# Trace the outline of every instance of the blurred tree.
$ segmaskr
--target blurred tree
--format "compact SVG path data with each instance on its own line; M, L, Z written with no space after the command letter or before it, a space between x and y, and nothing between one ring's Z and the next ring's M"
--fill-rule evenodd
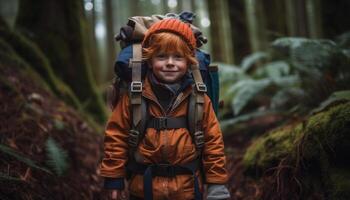
M287 25L289 36L296 36L307 37L307 21L306 16L305 1L303 0L286 0L286 11Z
M102 67L105 69L101 77L102 79L100 80L108 80L112 78L114 61L115 53L114 42L115 42L114 38L113 19L112 0L105 0L106 16L106 33L107 57L107 65L106 67Z
M266 30L267 36L269 41L273 41L279 37L287 36L287 22L285 12L286 8L285 7L285 1L275 0L266 0L263 5L262 5L266 15Z
M212 22L210 27L211 43L212 49L211 51L212 59L217 62L234 63L234 50L232 46L233 41L232 38L232 28L229 20L231 20L226 16L229 16L229 5L227 0L215 1L207 0L209 15Z
M87 18L88 25L87 28L89 29L88 33L89 41L88 45L89 53L89 58L91 63L93 76L94 78L98 83L99 79L99 76L98 78L100 67L100 59L97 48L97 43L95 27L96 21L96 17L95 8L94 4L95 0L91 0L90 2L85 2L84 9L85 7L85 14Z
M322 25L321 17L320 0L307 0L306 3L306 10L308 22L309 36L309 37L314 38L321 38L322 36L322 30L321 23Z
M88 24L84 15L83 8L83 2L80 0L64 0L60 1L48 0L41 0L37 1L31 0L21 0L16 25L21 31L31 39L38 44L38 45L49 59L55 73L71 86L73 90L77 95L79 99L87 109L90 112L101 122L105 121L106 117L106 110L101 95L98 91L91 72L91 65L89 57L87 27Z
M244 9L244 0L238 0L234 1L228 1L229 5L228 6L230 11L229 14L230 21L232 29L232 44L234 51L234 61L237 63L243 59L244 57L248 55L250 51L249 40L248 32L247 28L246 17ZM211 23L215 23L214 21Z
M267 45L266 29L265 14L262 5L262 1L256 0L246 0L245 2L246 12L248 27L250 41L250 45L253 53L254 52L261 51L266 49Z
M323 29L323 33L324 37L332 39L344 32L349 31L350 31L350 1L348 0L321 0L321 4L320 8L322 13L321 15L322 21L321 21Z

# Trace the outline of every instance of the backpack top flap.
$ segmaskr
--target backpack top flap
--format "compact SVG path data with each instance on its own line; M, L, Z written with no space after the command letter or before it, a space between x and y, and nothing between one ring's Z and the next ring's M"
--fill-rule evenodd
M132 45L130 45L122 49L118 55L114 65L114 70L116 75L122 80L127 82L131 82L132 80L132 70L129 66L129 62L132 57L133 57L133 49ZM144 78L147 72L147 69L148 67L146 62L142 62L141 71L141 75L142 79Z
M202 77L204 83L207 83L207 76L209 68L209 67L211 60L210 55L199 49L197 49L196 52L196 58L199 63L199 66Z
M146 32L151 25L156 22L164 18L164 16L158 15L152 15L151 17L147 16L136 16L129 18L127 25L133 27L133 33L132 38L134 41L138 41L140 42L142 41L144 37Z

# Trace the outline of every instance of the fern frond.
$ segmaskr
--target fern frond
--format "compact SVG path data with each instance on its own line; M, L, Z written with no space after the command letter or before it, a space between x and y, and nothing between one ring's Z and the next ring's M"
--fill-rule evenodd
M47 163L54 171L58 176L60 176L64 174L68 168L68 160L67 162L68 156L65 150L64 150L55 142L53 138L52 139L51 137L47 139L46 144L47 157L48 157Z
M21 155L15 151L11 148L7 146L0 144L0 152L4 153L11 156L15 158L21 162L22 162L33 168L38 169L42 171L44 171L48 173L52 173L49 170L43 167L38 166L34 161Z
M234 110L234 114L237 115L240 113L243 108L247 105L250 100L254 98L256 94L260 92L272 83L273 82L269 79L263 79L259 80L248 80L240 83L236 85L237 87L235 88L237 91L233 98L231 103Z
M252 66L258 62L268 58L268 54L265 52L256 52L244 58L240 66L241 67L243 71L247 72Z

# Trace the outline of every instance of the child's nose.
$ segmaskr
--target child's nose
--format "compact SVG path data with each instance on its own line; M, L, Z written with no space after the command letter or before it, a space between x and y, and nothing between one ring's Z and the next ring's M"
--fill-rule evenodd
M169 65L173 65L174 63L174 58L171 56L169 56L167 62L168 60L167 64Z

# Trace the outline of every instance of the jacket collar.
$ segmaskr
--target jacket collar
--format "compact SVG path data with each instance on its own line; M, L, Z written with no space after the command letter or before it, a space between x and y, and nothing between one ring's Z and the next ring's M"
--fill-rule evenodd
M194 82L190 74L186 74L183 78L180 85L179 89L176 92L164 84L163 84L156 80L158 82L151 82L154 81L151 76L152 76L151 72L149 72L146 76L144 83L142 96L143 95L146 98L151 100L155 102L159 105L160 105L156 96L152 89L152 85L156 84L156 87L163 87L168 90L172 90L171 92L174 92L175 96L179 96L180 93L184 93L181 95L181 99L178 100L181 101L188 97L191 92L192 92L192 88L191 86L193 83Z

